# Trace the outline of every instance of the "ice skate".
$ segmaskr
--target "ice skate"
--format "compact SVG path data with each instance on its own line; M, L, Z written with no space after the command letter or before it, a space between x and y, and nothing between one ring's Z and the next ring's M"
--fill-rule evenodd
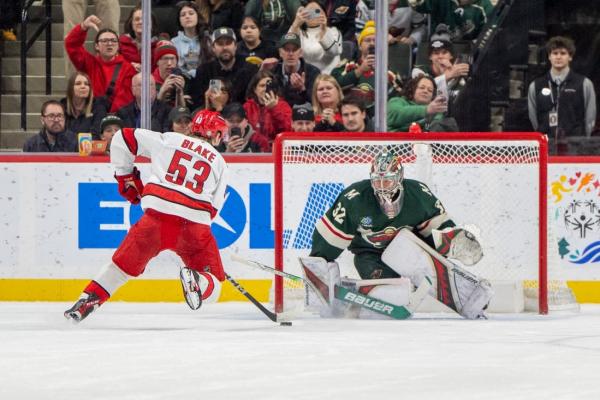
M183 291L186 302L193 311L199 309L202 304L202 292L200 288L200 274L196 271L183 267L180 272L180 277Z
M77 323L81 321L86 318L89 314L99 307L102 303L101 299L97 295L93 293L89 294L87 293L83 293L79 300L69 309L64 312L65 318L72 320Z

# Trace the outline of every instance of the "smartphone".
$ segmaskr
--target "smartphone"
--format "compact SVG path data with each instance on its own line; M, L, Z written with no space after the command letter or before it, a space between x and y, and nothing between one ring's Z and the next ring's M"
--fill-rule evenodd
M274 80L270 80L266 85L266 92L272 92L276 94L277 92L277 85L275 81Z
M370 45L368 48L368 54L371 55L375 55L376 53L376 49L375 45Z
M209 89L212 91L217 93L221 91L222 87L222 83L221 80L215 79L211 79L209 82Z
M320 12L321 10L317 8L318 9L313 9L309 11L309 14L308 19L312 20L313 19L318 18L320 16Z
M171 74L174 75L179 76L183 76L183 72L180 68L176 67L171 70Z
M230 140L242 136L241 132L241 128L237 127L234 127L230 129L230 136L229 138Z

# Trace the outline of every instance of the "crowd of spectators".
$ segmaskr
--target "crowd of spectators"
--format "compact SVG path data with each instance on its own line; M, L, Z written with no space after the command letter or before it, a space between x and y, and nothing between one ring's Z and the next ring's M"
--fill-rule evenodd
M172 4L176 34L171 38L152 15L151 50L151 130L188 132L192 114L200 108L221 112L233 131L218 150L226 152L270 152L276 135L285 131L309 132L373 131L375 68L377 60L375 48L374 0L216 0L176 1L163 0L161 5ZM77 1L62 0L65 17L65 51L74 72L69 75L66 98L45 104L41 114L42 130L26 144L24 150L63 151L76 141L77 133L90 132L96 140L109 141L115 127L141 127L141 63L142 7L134 7L126 19L122 33L118 34L119 0L96 0L96 14L86 17ZM390 0L388 44L408 47L409 69L388 68L388 131L406 131L414 121L425 131L460 129L448 111L449 100L461 89L470 73L468 58L456 53L453 42L457 40L473 40L478 36L493 10L490 0L420 1ZM585 119L595 117L595 104L590 104L590 84L572 73L573 77L585 83ZM538 82L540 94L530 87L530 107L545 100L544 82ZM92 53L85 48L89 30L94 32ZM529 110L535 120L549 116ZM569 69L560 76L565 80Z

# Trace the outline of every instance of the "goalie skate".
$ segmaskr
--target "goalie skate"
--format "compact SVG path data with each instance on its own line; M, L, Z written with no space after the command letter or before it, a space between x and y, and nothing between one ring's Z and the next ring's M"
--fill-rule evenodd
M189 307L193 310L199 309L202 304L202 294L199 281L200 279L200 274L196 271L192 270L188 268L182 268L180 271L180 278L184 295L185 300Z
M101 305L102 303L100 299L96 294L92 293L84 293L76 303L69 309L64 312L65 318L72 320L77 323L82 321L84 319Z

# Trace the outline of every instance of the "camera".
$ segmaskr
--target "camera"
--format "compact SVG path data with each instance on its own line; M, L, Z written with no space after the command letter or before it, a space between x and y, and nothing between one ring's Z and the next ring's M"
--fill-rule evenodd
M370 45L368 48L368 54L371 55L375 55L376 53L376 49L375 45Z
M238 127L234 127L230 129L230 140L237 137L241 137L242 135L241 129Z
M178 67L176 67L171 70L171 74L174 75L178 76L182 76L184 75L182 69Z
M222 87L222 83L221 80L217 79L211 79L209 82L209 89L212 91L217 93L221 91Z

